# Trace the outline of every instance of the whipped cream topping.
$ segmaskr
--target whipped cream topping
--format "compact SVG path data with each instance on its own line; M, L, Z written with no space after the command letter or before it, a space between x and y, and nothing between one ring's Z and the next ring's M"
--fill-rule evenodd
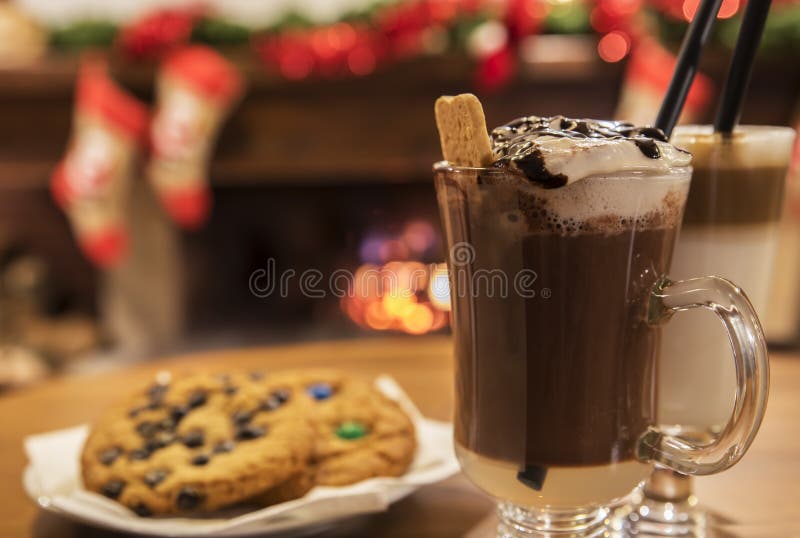
M561 116L547 117L529 116L514 120L493 130L491 134L492 148L495 159L494 166L507 167L548 188L560 187L591 176L633 171L666 172L674 168L688 166L691 162L691 155L669 143L661 130L650 127L637 127L630 123L581 119L572 119Z

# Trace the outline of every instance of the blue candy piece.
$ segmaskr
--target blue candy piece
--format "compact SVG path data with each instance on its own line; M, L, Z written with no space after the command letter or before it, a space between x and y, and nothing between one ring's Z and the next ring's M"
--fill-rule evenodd
M333 389L330 384L324 383L317 383L307 387L308 394L316 400L319 401L327 399L333 395Z

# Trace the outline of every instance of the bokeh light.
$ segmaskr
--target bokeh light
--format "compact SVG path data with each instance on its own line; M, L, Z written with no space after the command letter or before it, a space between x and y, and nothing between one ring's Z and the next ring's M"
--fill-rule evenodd
M741 3L740 0L723 0L718 15L718 19L725 19L733 17L738 11Z
M432 304L438 309L442 311L451 311L449 280L447 267L445 263L441 263L436 265L429 279L428 293L428 297Z
M303 79L310 75L314 66L314 60L312 55L306 50L297 50L293 51L289 51L280 61L279 67L281 72L287 79L294 80L298 80Z
M362 76L373 72L376 66L376 58L374 53L367 47L357 47L350 52L347 59L348 67L354 75Z
M449 323L450 297L447 267L445 263L427 264L418 261L435 248L439 241L437 232L430 222L423 220L411 220L402 227L402 231L395 236L372 232L367 235L358 248L362 263L354 272L346 296L341 299L341 310L357 325L366 329L382 331L390 330L413 334L423 334L443 328Z
M722 19L726 19L735 15L741 6L741 0L723 0L720 9L716 18ZM684 0L682 7L682 12L685 20L689 21L693 20L699 6L701 0Z
M630 39L626 34L620 31L614 31L603 36L598 43L597 47L598 53L603 60L610 63L618 62L624 58L630 50Z

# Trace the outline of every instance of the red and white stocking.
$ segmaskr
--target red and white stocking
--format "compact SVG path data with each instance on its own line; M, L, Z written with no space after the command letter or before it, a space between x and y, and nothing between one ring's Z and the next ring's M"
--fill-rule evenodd
M218 53L209 48L201 46L189 46L175 52L167 58L158 75L156 112L150 131L152 154L147 173L165 210L177 224L187 229L196 229L204 223L210 211L211 195L207 176L210 154L220 128L232 105L240 96L242 89L242 78L234 66Z
M87 257L98 266L108 268L121 260L126 252L128 243L127 201L135 161L147 132L148 108L118 86L108 75L104 63L87 62L82 65L77 81L75 107L72 131L66 154L51 176L51 191L57 203L66 213L80 246Z

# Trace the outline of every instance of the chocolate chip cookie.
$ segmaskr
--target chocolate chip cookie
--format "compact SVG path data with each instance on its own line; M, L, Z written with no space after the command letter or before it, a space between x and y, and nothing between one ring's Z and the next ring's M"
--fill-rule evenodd
M210 511L249 499L274 489L273 502L281 502L288 495L302 495L296 483L306 470L315 445L315 430L310 421L312 402L306 395L284 381L247 373L233 373L228 375L195 374L176 377L160 376L154 383L139 391L125 403L109 410L93 428L87 440L81 457L83 480L87 488L116 500L142 516Z
M399 476L407 470L413 459L416 447L415 430L412 422L396 403L385 396L371 384L351 377L340 372L328 370L310 370L306 371L290 371L274 374L274 382L291 388L298 398L307 400L311 405L311 419L315 432L315 440L311 460L314 483L319 485L336 486L351 484L369 478L379 476Z

